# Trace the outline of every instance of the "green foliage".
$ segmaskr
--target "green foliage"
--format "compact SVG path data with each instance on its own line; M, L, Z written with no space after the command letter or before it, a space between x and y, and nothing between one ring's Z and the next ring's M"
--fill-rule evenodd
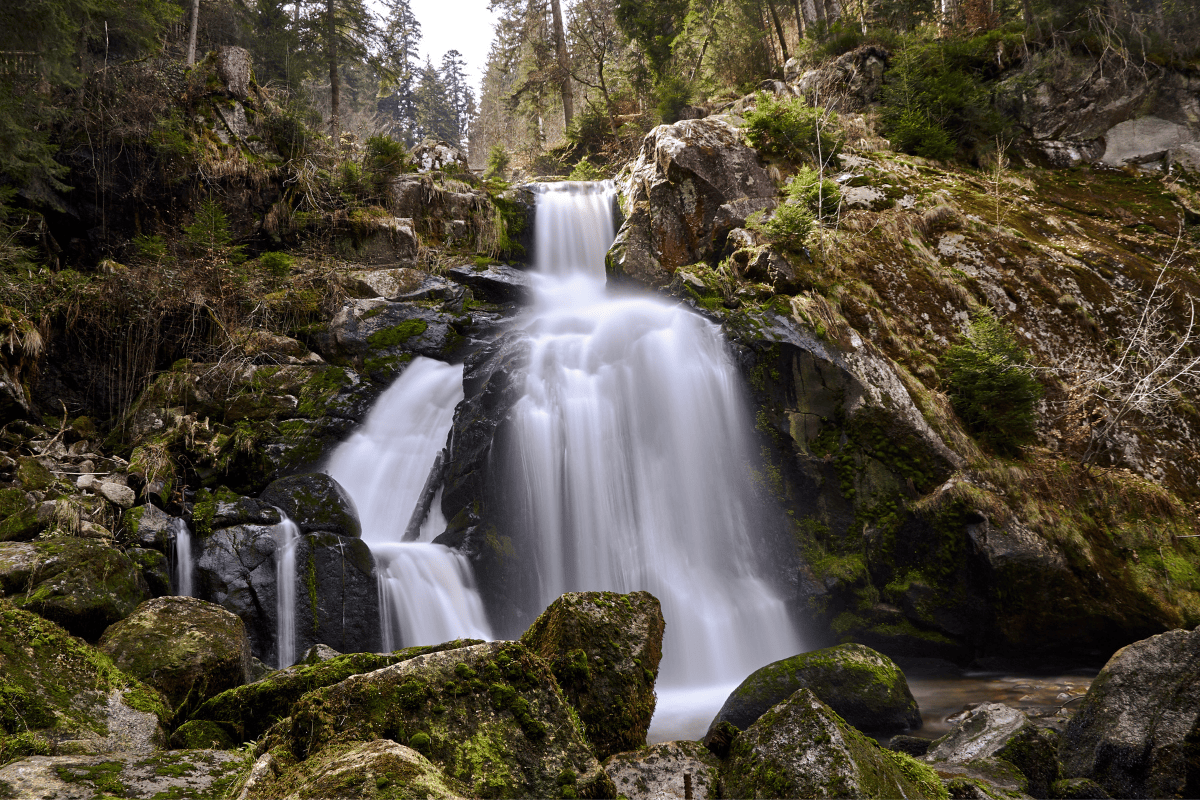
M503 145L498 143L493 145L489 153L487 166L483 177L488 180L498 180L502 181L506 180L506 176L510 165L510 157L507 151Z
M213 261L227 260L238 264L245 258L240 245L234 245L225 213L217 203L209 197L201 202L195 215L193 223L184 227L184 239L189 248L198 254L206 257Z
M688 9L688 0L616 0L614 20L627 37L640 45L652 74L659 79L664 76L672 54L672 45L679 30L680 22L685 19Z
M836 213L840 202L840 189L836 182L828 178L822 178L822 172L804 165L788 182L786 192L789 199L810 209L818 219L823 219Z
M765 92L760 92L757 97L756 108L745 115L745 134L749 142L763 154L799 162L806 159L815 164L822 163L840 150L840 142L836 136L837 118L833 112L809 107L798 98L780 100Z
M139 256L145 259L156 261L166 257L166 246L164 238L160 235L138 235L133 238L133 245Z
M1031 373L1028 354L989 311L978 315L971 325L965 341L948 349L941 357L940 365L954 409L969 430L981 441L1000 452L1012 452L1034 437L1036 420L1035 407L1044 390Z
M927 158L946 159L957 154L970 156L978 146L1005 132L1006 122L992 104L990 93L983 80L996 69L995 58L998 33L968 39L945 39L909 42L893 59L883 97L882 128L896 149Z
M363 168L371 185L377 194L385 192L391 180L401 174L415 171L415 165L410 161L404 144L384 135L377 135L369 138L366 144Z
M813 229L815 221L813 213L807 206L794 202L786 202L777 208L769 220L761 226L761 229L771 236L775 243L789 250L796 251L801 250Z
M286 277L290 272L295 262L295 258L288 253L279 251L265 252L258 259L260 266L269 273L277 277Z
M694 91L692 84L681 76L673 75L667 75L659 82L655 89L656 111L662 122L667 124L679 121L682 110L691 103Z
M603 168L589 161L588 157L584 156L575 166L569 176L569 180L582 181L592 181L603 180L608 177Z
M566 134L568 141L585 151L593 151L612 138L612 130L609 118L602 109L595 107L589 107L575 117L571 128Z

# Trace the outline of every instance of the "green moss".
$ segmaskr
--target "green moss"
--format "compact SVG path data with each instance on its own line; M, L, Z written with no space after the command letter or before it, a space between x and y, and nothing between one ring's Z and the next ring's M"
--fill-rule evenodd
M428 329L428 323L420 319L405 320L398 325L377 331L368 336L367 343L373 348L381 348L394 347L402 344L412 337L421 335Z
M86 782L99 792L120 797L125 795L127 788L119 779L124 769L123 763L118 761L108 761L93 765L71 765L55 767L55 771L60 779L66 783L79 783Z
M319 596L317 582L315 555L315 547L309 547L306 565L306 573L305 578L311 612L313 633L319 633L319 619L318 608Z

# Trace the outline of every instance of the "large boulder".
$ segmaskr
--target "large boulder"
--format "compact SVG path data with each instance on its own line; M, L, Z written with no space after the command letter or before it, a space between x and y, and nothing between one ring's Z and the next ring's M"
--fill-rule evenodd
M617 754L605 761L604 768L616 787L618 795L633 800L664 800L668 798L695 798L701 800L718 797L720 763L701 743L690 741L674 741L661 743L631 751Z
M641 150L620 190L622 210L626 218L608 255L609 275L615 280L629 280L653 286L666 286L677 268L719 255L730 230L743 226L748 215L773 206L777 188L753 149L744 143L739 128L729 119L716 116L659 126L646 135Z
M0 599L0 763L27 755L106 753L125 750L147 751L166 742L162 727L168 714L160 694L115 667L107 656L74 637L54 623Z
M300 655L316 644L325 644L340 652L377 651L383 647L374 559L367 544L360 539L319 532L301 536L296 549L297 592L295 652Z
M722 792L724 796L743 798L822 797L881 798L945 798L945 792L937 776L928 768L904 754L886 750L847 724L805 687L766 713L735 738L722 772Z
M99 541L67 537L28 543L18 542L0 543L0 593L19 607L33 611L61 625L73 634L92 642L96 641L108 626L130 614L139 604L150 597L149 589L137 565L124 553Z
M467 265L450 268L447 273L449 277L461 284L470 288L476 296L487 302L499 304L527 301L531 297L530 278L526 272L504 264L490 264L482 267Z
M1200 797L1200 631L1173 630L1130 645L1115 653L1098 675L1064 732L1060 755L1066 777L1093 779L1114 797Z
M30 798L60 798L64 800L117 797L138 798L192 798L229 797L231 789L242 770L244 757L239 753L225 753L208 750L179 750L172 752L134 753L121 752L102 755L37 756L13 762L0 769L0 787L9 786L9 797Z
M479 644L479 640L456 640L439 645L409 648L388 654L360 653L342 655L314 664L300 664L273 672L262 680L236 687L210 699L192 713L193 721L208 721L217 724L236 742L255 740L275 723L289 716L293 705L309 691L339 683L350 676L374 671L424 654Z
M268 746L282 745L297 760L307 760L331 746L385 738L418 750L451 777L465 785L473 796L502 797L559 797L567 785L580 797L615 797L614 787L593 755L574 714L560 692L548 665L517 642L496 642L424 655L308 693L296 705L290 718L273 730Z
M343 487L329 475L322 473L312 473L281 478L271 483L259 496L262 502L278 508L297 525L302 533L323 532L332 533L344 537L361 537L361 526L353 500Z
M381 298L348 300L331 321L328 333L322 335L320 342L321 354L331 360L348 361L365 374L384 384L393 379L416 354L445 361L457 354L470 319L449 311L432 308L417 302L391 302Z
M752 673L730 694L710 726L713 731L724 721L744 730L767 711L802 688L807 688L847 722L860 730L876 733L901 731L921 727L921 714L904 675L891 659L860 644L846 644L795 656L772 663Z
M1051 785L1059 779L1059 765L1057 757L1059 738L1056 732L1034 726L1022 711L997 703L986 703L975 708L950 732L933 743L923 758L937 768L944 764L971 764L981 759L1001 759L1015 766L1026 777L1028 794L1037 798L1049 798Z
M287 796L289 800L324 800L328 798L421 798L425 800L457 800L471 795L462 784L446 775L426 757L412 748L387 739L376 739L368 742L355 744L347 750L335 750L315 756L305 767L304 774L297 779L297 784ZM265 799L272 800L283 796L283 791L276 782L268 779L255 782L244 795L247 800Z
M272 526L240 525L216 531L201 541L196 566L196 591L202 597L223 607L242 619L250 642L253 656L268 664L276 664L278 660L276 642L277 590L275 555L278 545Z
M601 761L613 754L643 747L655 707L654 686L662 653L662 640L665 624L658 600L645 591L622 595L611 592L566 593L553 602L521 638L522 643L549 664L565 697L578 711L588 739Z
M190 597L161 597L143 603L128 617L108 627L98 645L123 670L161 691L174 709L193 707L222 692L247 682L249 678L250 648L244 625L240 618L218 605Z

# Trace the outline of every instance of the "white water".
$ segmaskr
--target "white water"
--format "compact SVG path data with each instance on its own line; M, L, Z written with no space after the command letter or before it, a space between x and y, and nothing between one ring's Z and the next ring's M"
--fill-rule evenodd
M296 601L297 587L296 550L300 535L299 527L281 511L282 521L273 527L272 533L276 541L275 559L277 604L276 613L276 638L277 668L287 668L296 662Z
M746 479L750 462L748 413L739 394L739 382L718 327L683 308L654 299L609 296L605 290L604 256L614 237L611 216L612 189L606 184L564 184L542 187L537 196L535 301L527 326L534 339L525 397L513 408L517 445L511 487L520 494L536 548L536 563L530 565L544 606L567 590L649 591L660 599L667 624L653 738L701 736L730 689L759 666L803 651L783 601L762 577L750 531L756 523Z
M170 525L173 541L173 559L172 582L176 596L194 596L194 567L192 555L191 532L185 520L181 518L172 518Z
M430 541L447 527L440 509L440 495L434 498L415 542L403 539L435 460L445 445L456 404L463 398L461 367L418 357L379 399L360 430L335 450L325 470L349 492L360 513L364 540L371 549L376 562L384 650L438 643L461 637L492 639L481 599L474 586L473 574L466 556Z

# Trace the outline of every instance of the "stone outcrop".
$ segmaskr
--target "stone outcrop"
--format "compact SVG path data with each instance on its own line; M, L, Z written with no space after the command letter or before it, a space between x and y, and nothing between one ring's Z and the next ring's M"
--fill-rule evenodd
M982 759L1000 759L1016 767L1024 776L1027 782L1026 792L1037 799L1051 797L1051 785L1060 778L1057 755L1059 738L1056 732L1034 726L1023 712L998 703L985 703L973 709L952 731L931 744L923 759L938 769L948 764L969 766Z
M621 595L610 592L566 593L552 603L521 638L521 643L548 663L566 699L579 713L587 737L599 759L644 746L655 707L654 686L662 653L662 640L665 624L658 600L645 591Z
M666 286L677 268L720 254L730 230L743 226L749 214L774 206L777 188L755 152L743 142L740 130L730 121L719 116L659 126L646 135L640 153L619 186L625 220L608 255L609 278L617 282L630 281L657 287Z
M275 640L277 597L275 562L276 540L271 526L239 525L217 531L202 540L196 565L196 588L200 596L223 607L240 618L245 626L253 655L266 663L275 664L278 659Z
M1189 796L1200 792L1200 772L1197 741L1200 731L1200 631L1175 630L1123 647L1110 659L1095 680L1063 734L1061 756L1065 777L1093 779L1113 797L1154 797Z
M279 479L268 485L259 498L262 503L279 509L299 527L301 533L331 533L343 537L357 538L361 536L361 526L353 500L343 487L332 477L324 473L308 473Z
M159 690L177 712L183 712L226 690L244 684L249 680L250 646L242 620L220 606L190 597L162 597L142 603L131 615L109 627L100 639L99 648L110 657L119 668Z
M766 666L752 673L730 694L710 726L710 731L725 721L743 730L778 703L785 701L801 688L806 688L847 722L860 730L873 733L892 733L921 727L921 715L903 674L890 659L862 645L846 644L791 657Z
M722 768L722 795L733 797L786 797L927 798L944 797L941 783L932 771L905 755L887 750L846 724L808 689L801 689L790 698L770 710L734 739L729 758Z
M616 787L618 794L631 800L664 800L668 798L694 798L698 800L715 800L719 795L719 761L700 744L692 741L675 741L655 744L643 749L620 753L605 761L604 768Z

